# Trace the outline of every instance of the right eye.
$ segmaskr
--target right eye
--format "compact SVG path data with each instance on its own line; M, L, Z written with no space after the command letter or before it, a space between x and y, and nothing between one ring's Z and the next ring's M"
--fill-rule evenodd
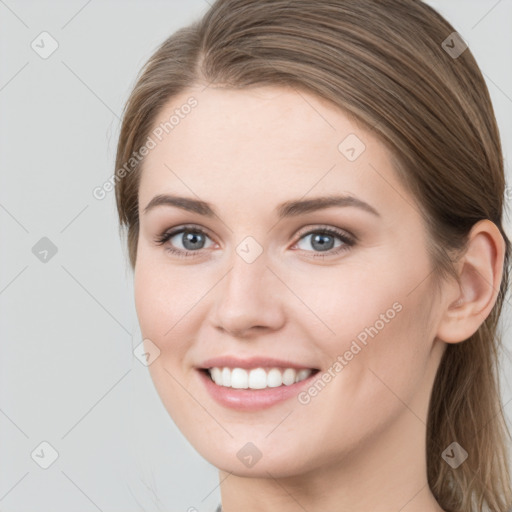
M181 227L170 231L168 230L156 237L154 242L158 245L163 245L168 242L172 242L172 238L176 238L176 242L170 243L165 249L171 253L181 257L193 257L204 248L204 239L209 237L205 231L197 227L191 226L183 226ZM175 243L181 243L184 248L176 248Z

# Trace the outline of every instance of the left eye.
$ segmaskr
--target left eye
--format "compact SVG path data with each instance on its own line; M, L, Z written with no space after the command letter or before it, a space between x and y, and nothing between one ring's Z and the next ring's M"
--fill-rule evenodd
M312 247L318 249L318 252L322 253L337 254L342 251L350 248L355 243L353 238L342 232L331 228L324 228L310 231L301 236L297 245L304 239L310 238L309 242ZM342 241L338 246L334 247L335 239Z
M200 251L205 248L205 238L210 238L204 230L194 227L182 227L176 230L165 232L157 237L154 242L158 245L162 245L169 241L170 243L166 250L173 254L182 257L192 257L197 255ZM301 235L298 242L293 246L297 245L308 237L310 237L310 245L316 250L314 256L334 255L346 250L355 244L355 239L346 233L332 228L325 227L309 231ZM182 244L183 248L176 247L172 239L177 237L178 241ZM338 246L334 247L334 242L336 238L341 242ZM310 251L299 247L301 250Z

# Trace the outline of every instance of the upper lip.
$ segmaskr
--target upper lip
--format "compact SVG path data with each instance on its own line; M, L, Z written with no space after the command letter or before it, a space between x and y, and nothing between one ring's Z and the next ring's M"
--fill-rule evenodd
M283 368L306 369L316 369L311 366L292 362L287 360L282 360L270 357L261 356L257 356L245 359L238 358L232 356L226 355L204 360L198 367L202 369L206 369L216 367L222 368L223 367L251 369L261 367L274 367Z

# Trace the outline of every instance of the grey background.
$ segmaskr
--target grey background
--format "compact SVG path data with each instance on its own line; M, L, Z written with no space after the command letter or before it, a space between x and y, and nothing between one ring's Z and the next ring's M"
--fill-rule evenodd
M134 307L132 282L125 249L119 240L113 192L100 202L91 193L112 175L121 112L140 67L163 40L180 27L197 18L209 7L205 0L169 1L76 1L48 2L0 0L0 153L1 157L0 218L2 241L0 272L0 324L2 356L0 360L0 510L4 512L113 511L161 510L172 511L213 511L220 499L216 469L199 456L174 425L162 405L146 369L131 353L141 340ZM495 107L510 178L512 142L512 0L429 1L456 27L470 46L485 75ZM508 354L503 356L502 391L508 422L512 425L512 365ZM58 42L58 49L45 60L31 48L31 42L45 30ZM32 251L43 236L51 240L58 252L43 263ZM58 459L46 470L34 462L49 456L50 451L39 446L45 440L58 451ZM507 302L503 325L508 349L512 348L511 313Z

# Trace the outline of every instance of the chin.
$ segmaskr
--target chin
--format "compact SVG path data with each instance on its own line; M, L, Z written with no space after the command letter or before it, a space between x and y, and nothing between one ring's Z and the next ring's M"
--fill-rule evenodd
M205 443L204 433L197 433L201 440L196 443L194 439L188 438L195 450L212 465L221 470L239 476L248 477L267 478L271 475L276 478L281 477L291 477L311 470L311 465L304 456L304 450L299 447L300 443L291 442L290 437L258 440L251 433L255 429L248 424L243 435L237 435L232 438L223 432L225 439L211 438L211 443ZM298 459L298 455L302 455L302 459Z

